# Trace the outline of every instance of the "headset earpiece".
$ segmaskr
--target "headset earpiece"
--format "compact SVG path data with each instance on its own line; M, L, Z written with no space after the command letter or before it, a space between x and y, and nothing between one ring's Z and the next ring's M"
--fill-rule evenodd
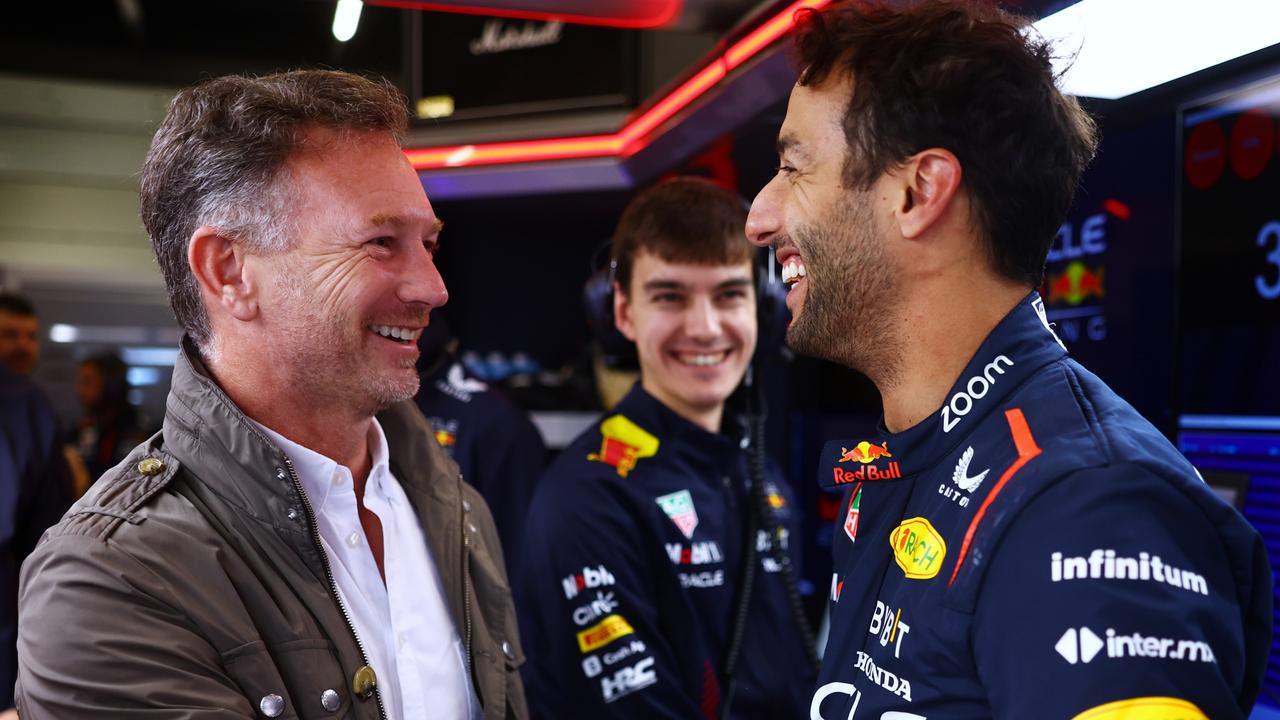
M584 309L589 328L602 353L604 364L611 369L638 369L638 358L634 344L617 329L614 319L614 269L612 265L598 270L590 276L583 288L583 299Z

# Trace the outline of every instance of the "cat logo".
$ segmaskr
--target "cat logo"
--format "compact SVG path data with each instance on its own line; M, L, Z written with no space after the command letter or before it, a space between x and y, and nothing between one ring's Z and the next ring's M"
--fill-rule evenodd
M644 430L622 415L614 415L602 422L600 428L602 443L599 453L588 453L587 460L602 462L615 467L619 477L626 477L635 466L639 459L655 455L659 446L659 441L656 437Z

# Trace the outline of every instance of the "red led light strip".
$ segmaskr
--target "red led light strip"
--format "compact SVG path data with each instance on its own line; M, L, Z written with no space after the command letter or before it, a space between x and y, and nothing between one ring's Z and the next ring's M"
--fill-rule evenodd
M596 157L629 156L646 146L647 135L724 79L729 73L781 37L793 27L795 13L804 8L820 9L832 0L797 0L772 18L753 30L704 67L614 134L414 149L404 150L416 170L423 170Z
M613 17L559 13L492 7L463 6L448 3L412 0L363 0L366 4L387 7L427 11L545 21L561 21L567 23L633 29L643 29L660 27L672 21L682 10L683 0L671 0L653 15L638 17Z

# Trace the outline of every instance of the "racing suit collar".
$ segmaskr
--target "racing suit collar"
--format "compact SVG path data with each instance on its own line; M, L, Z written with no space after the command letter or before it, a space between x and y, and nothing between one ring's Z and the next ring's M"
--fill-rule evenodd
M689 460L703 459L717 465L734 460L739 454L739 444L725 433L711 433L675 412L645 390L638 380L628 393L614 408L611 414L621 414L662 440L678 438L681 452L686 453ZM725 426L731 425L731 415L726 411Z
M914 426L898 433L889 433L881 417L875 437L831 440L825 444L818 466L820 487L836 488L867 481L892 481L910 477L936 466L943 456L950 456L981 418L1000 409L1004 400L1038 369L1065 356L1067 350L1049 326L1040 294L1033 291L1017 304L989 334L951 388L941 408Z

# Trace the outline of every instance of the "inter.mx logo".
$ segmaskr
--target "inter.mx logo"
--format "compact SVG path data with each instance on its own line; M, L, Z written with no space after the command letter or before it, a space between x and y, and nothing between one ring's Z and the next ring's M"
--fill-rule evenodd
M584 567L581 573L568 576L562 580L562 586L567 600L576 597L582 590L614 585L615 577L602 564L594 568Z
M1143 658L1162 658L1211 663L1216 662L1210 647L1206 642L1144 636L1139 633L1119 634L1113 629L1107 628L1104 639L1087 627L1067 629L1053 648L1071 665L1091 663L1104 649L1108 658L1119 659L1128 657Z

